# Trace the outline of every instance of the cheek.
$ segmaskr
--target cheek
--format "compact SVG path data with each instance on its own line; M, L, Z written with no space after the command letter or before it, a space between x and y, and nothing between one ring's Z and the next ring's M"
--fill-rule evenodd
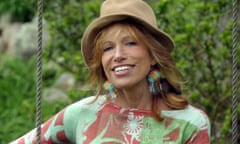
M151 58L151 64L152 66L156 64L157 63L155 59L151 57L150 60Z
M101 61L101 63L103 67L104 70L105 68L107 64L106 65L107 61L107 60L105 56L102 56Z
M108 75L107 72L109 68L108 69L109 64L109 60L108 57L104 56L102 56L101 61L102 67L106 76Z
M110 65L110 64L112 57L112 53L110 52L105 52L107 53L103 53L101 57L101 61L102 65L106 66Z
M139 60L143 60L142 61L147 64L148 63L151 65L156 63L154 59L152 58L148 52L149 51L144 50L137 52L136 54L136 52L133 54L138 55Z

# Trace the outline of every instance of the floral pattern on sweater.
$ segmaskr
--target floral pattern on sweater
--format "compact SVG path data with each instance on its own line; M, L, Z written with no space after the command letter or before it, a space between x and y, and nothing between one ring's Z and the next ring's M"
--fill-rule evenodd
M135 109L125 109L111 102L106 102L105 97L101 97L93 103L90 103L95 97L89 97L67 107L49 120L42 124L41 139L42 144L84 144L158 144L210 144L210 124L208 118L204 112L190 105L186 109L178 110L162 111L161 113L164 119L160 122L156 121L151 115L151 111ZM20 138L12 142L12 144L36 144L36 131L35 129Z

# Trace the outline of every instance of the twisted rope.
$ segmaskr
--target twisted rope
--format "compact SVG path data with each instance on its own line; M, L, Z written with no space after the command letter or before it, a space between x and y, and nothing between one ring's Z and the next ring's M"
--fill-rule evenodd
M41 95L42 77L42 22L43 4L43 0L38 0L38 42L37 59L37 76L36 93L36 120L37 138L37 144L41 144L41 125L42 121L41 106Z
M237 83L238 79L237 60L237 55L238 35L238 28L237 24L238 18L237 0L233 0L232 2L233 8L233 26L232 33L233 39L232 60L233 64L232 69L232 116L232 144L237 144L238 136L238 127L237 108L238 99L237 94ZM38 0L38 40L37 61L37 74L36 95L36 117L37 137L37 144L41 144L41 125L42 121L41 106L41 96L42 76L42 24L43 4L43 0Z
M237 0L233 0L232 2L233 10L233 20L232 37L233 37L232 41L233 45L232 52L232 60L233 64L232 69L232 144L237 144L238 136L238 126L237 109L238 100L237 91L238 73L239 73L237 69L237 55L238 37L238 28L237 24L238 18L238 8L237 10L238 3L237 5Z

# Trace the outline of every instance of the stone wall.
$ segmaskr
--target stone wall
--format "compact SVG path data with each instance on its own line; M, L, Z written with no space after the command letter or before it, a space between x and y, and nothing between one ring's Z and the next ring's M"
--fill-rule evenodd
M36 54L38 46L37 37L38 33L38 31L37 33L38 27L37 18L35 17L31 22L23 23L16 22L12 23L11 20L11 16L10 14L6 14L1 16L0 17L0 56L3 55L19 57L23 59L25 61L29 60L32 56ZM43 99L48 102L51 103L57 101L71 102L70 101L70 99L67 95L67 91L72 88L74 87L75 83L74 75L70 73L62 73L64 74L60 75L52 86L45 88L43 88ZM50 40L49 31L48 33L47 27L47 23L44 19L43 22L43 40L42 38L43 50L47 46ZM55 69L60 70L61 68L55 63L51 61L47 62L49 63L45 63L44 62L43 67L47 69Z
M25 59L28 59L37 52L37 30L38 29L37 25L37 18L34 18L31 22L25 23L14 22L13 24L11 21L11 17L9 14L5 14L0 17L0 52L1 54L5 54L11 56L18 56ZM50 39L50 37L47 30L47 22L43 20L43 48L46 47Z

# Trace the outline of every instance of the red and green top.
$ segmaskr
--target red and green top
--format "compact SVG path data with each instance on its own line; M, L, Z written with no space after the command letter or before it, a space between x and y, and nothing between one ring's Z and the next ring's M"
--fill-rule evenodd
M204 112L190 105L186 109L178 110L162 111L161 113L164 120L160 122L156 121L151 115L151 111L145 110L123 108L111 102L106 102L105 96L101 96L96 102L90 103L95 97L89 97L79 101L69 106L47 121L42 126L42 130L41 143L44 144L107 144L210 144L210 124L208 118ZM11 143L13 144L36 144L36 128L22 137Z

